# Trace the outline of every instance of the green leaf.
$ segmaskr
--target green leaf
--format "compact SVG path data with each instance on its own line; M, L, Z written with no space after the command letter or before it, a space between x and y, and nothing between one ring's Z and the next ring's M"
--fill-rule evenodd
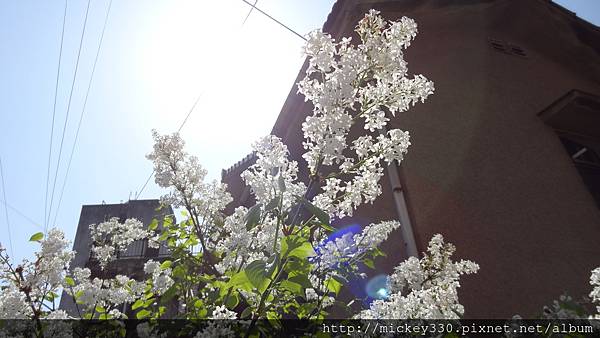
M164 270L171 267L172 263L172 261L170 260L164 260L166 261L162 262L160 266L161 270Z
M246 216L246 226L247 230L251 230L253 228L259 223L261 214L261 204L259 203L250 208Z
M341 281L346 280L341 277L337 275L333 275L332 278L331 278L324 282L326 286L329 290L337 295L341 289L342 285L346 284Z
M289 257L296 257L302 259L315 255L314 250L311 245L306 238L300 236L294 235L290 235L282 238L281 246L281 250L282 258Z
M64 278L66 284L71 287L75 286L75 282L74 279L68 276L66 276L65 279Z
M372 269L375 269L374 263L372 259L366 258L364 260L363 258L363 263L368 267Z
M271 322L277 320L281 318L281 314L277 312L273 311L268 311L266 315L267 319Z
M290 277L288 277L288 280L292 282L296 283L300 285L304 288L311 288L313 287L311 282L306 274L298 274ZM292 273L289 274L292 275Z
M136 318L139 319L143 319L149 317L151 314L151 312L145 309L144 309L136 313Z
M176 285L172 285L165 293L164 292L160 298L161 299L161 303L165 303L169 301L174 298L177 294L177 289Z
M194 305L193 303L194 308L199 309L203 307L204 303L203 304L202 300L198 299L194 302Z
M252 291L253 287L252 283L249 281L248 277L245 272L246 271L241 271L241 272L234 274L227 283L226 286L228 288L233 287L241 289L247 291Z
M266 265L267 272L266 276L269 278L273 278L277 270L277 268L280 262L280 259L278 255L273 255L272 257L268 259L268 263Z
M136 300L132 305L131 308L133 310L135 310L143 306L144 305L144 301L141 299Z
M330 225L330 222L329 215L322 210L311 203L311 202L304 198L301 198L301 203L315 216L316 216L319 221L326 225Z
M38 232L30 237L29 241L34 242L39 242L43 239L44 235L42 232Z
M335 274L331 276L333 279L342 284L344 284L348 283L348 280L344 277L340 275L336 274Z
M184 265L177 265L172 271L172 276L178 278L184 278L187 276L186 269L182 266Z
M52 302L59 296L55 293L50 291L47 295L46 298L48 301Z
M307 240L299 236L295 235L288 235L290 236L283 237L281 240L281 252L282 258L287 257L290 252L295 249L301 246L302 244L307 242Z
M280 284L280 286L284 289L289 291L293 294L299 296L305 296L303 288L300 284L293 282L289 280L283 280Z
M331 226L330 225L321 223L320 226L324 229L330 232L334 232L336 229Z
M148 225L148 229L153 231L157 229L158 225L158 220L156 219L152 219L151 223Z
M385 257L387 256L380 248L376 247L372 249L373 254L373 257Z
M155 301L155 297L154 299L151 295L151 297L147 299L144 303L144 308L148 307L152 305L154 305Z
M240 317L241 319L250 318L250 317L252 314L252 309L251 307L247 307L241 314Z
M266 263L261 260L255 260L246 267L244 271L250 282L253 286L260 290L264 285L267 279L266 274Z
M208 275L198 275L196 276L199 281L208 284L214 282L214 276Z
M163 219L163 227L166 228L167 228L173 225L173 218L168 216Z
M311 271L313 267L311 263L309 263L307 259L300 259L296 257L289 257L286 263L283 268L285 271L289 273L289 276L294 275L305 274L307 275Z
M159 239L161 241L165 241L169 236L169 232L167 231L165 231L160 234Z
M232 295L231 293L227 299L226 306L226 307L230 309L234 309L239 303L239 299L237 295L232 293Z
M309 257L315 256L316 254L312 246L309 242L305 242L300 246L290 251L288 255L290 257L296 257L301 259L305 259Z

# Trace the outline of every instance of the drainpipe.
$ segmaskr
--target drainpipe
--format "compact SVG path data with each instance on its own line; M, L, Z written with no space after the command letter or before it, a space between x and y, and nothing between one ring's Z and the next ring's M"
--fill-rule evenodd
M388 167L388 174L393 194L394 201L399 220L401 224L400 228L406 251L408 256L413 256L418 258L418 252L415 239L411 221L408 215L408 210L402 186L399 178L398 171L399 168L397 162L393 161Z

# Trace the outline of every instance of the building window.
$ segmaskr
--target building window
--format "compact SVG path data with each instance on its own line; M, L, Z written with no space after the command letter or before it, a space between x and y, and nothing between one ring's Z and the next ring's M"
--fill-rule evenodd
M596 201L596 205L600 208L600 158L591 144L583 144L579 138L576 142L574 139L565 135L560 135L560 139L572 160L584 183L589 191Z
M512 44L506 42L502 40L490 38L489 37L488 41L490 45L494 50L508 54L523 57L527 57L527 55L525 51L522 47Z
M555 131L570 158L581 177L583 182L600 209L600 96L573 90L557 100L539 114L540 118Z
M507 49L505 45L504 41L493 39L490 38L489 41L491 47L498 51L502 52L507 53Z
M567 151L575 163L592 165L595 166L600 166L600 158L594 150L592 150L590 146L583 145L564 136L559 138Z
M510 49L511 53L518 56L525 57L527 56L525 52L521 47L513 45L510 45Z

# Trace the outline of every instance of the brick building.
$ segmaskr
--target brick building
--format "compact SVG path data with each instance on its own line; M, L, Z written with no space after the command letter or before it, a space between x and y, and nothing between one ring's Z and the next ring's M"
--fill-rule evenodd
M410 131L412 145L400 167L390 167L382 181L383 194L374 204L361 207L352 219L343 219L333 225L340 226L355 223L362 225L379 220L400 219L403 224L382 247L389 256L376 262L380 272L387 273L409 255L422 251L433 234L440 233L457 246L456 257L471 259L481 265L478 275L465 277L459 294L468 318L510 317L515 314L531 317L564 292L577 297L590 293L589 270L600 265L600 68L600 29L548 0L420 0L378 1L338 0L323 28L335 38L350 36L356 23L371 7L380 10L385 19L414 18L419 25L419 35L406 52L410 74L423 74L435 83L436 91L428 100L392 120L391 127ZM303 158L301 123L312 110L294 85L273 128L273 133L283 139L290 149L291 156L301 164L301 177L307 178ZM251 195L238 176L255 160L251 155L223 173L237 204L251 204ZM296 80L304 77L305 65Z

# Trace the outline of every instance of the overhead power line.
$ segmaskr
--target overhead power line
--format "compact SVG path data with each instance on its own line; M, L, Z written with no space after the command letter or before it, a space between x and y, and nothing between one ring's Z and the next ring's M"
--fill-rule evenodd
M65 175L61 189L57 206L54 219L52 223L56 227L56 222L59 212L64 192L65 187L67 182L74 153L78 139L78 137L82 123L86 110L89 95L95 72L101 49L103 42L105 32L111 9L113 0L110 0L109 2L107 11L104 20L103 26L100 37L90 77L85 95L83 104L74 140L71 150Z
M203 95L204 92L201 92L198 96L191 108L186 115L183 121L180 125L177 131L177 133L179 133L185 124L188 120L188 119ZM137 200L138 198L144 190L154 174L154 171L152 171L140 189L136 194L134 199Z
M62 58L62 54L64 38L65 28L67 9L67 5L68 1L66 0L65 1L60 45L58 63L56 76L54 96L54 101L53 108L51 129L49 147L46 182L45 200L44 221L44 226L46 223L46 217L48 206L48 196L49 182L52 150L53 142L54 125L56 112L57 95L59 82L60 73Z
M8 236L10 249L11 251L11 256L14 256L14 252L12 243L12 239L10 223L8 212L7 205L8 204L4 203L5 215L5 217L7 225ZM3 196L4 201L6 201L7 200L6 195L6 189L4 179L2 160L0 156L0 178L2 186Z
M43 229L43 227L40 223L36 221L31 218L2 199L0 199L0 203L4 204L6 208L7 207L11 209L11 210L20 216L24 219L28 221L33 225L41 229Z
M244 25L250 16L252 12L258 1L259 0L255 0L253 5L251 7L251 9L250 9L242 23L242 27Z
M179 133L187 121L191 114L194 110L204 93L203 90L198 96L195 101L191 108L186 115L183 121L179 127L177 131ZM139 198L154 174L154 171L152 171L145 181L140 189L135 196L135 201ZM251 14L258 0L255 0L254 4L250 4L251 8L245 17L242 23L240 28L242 28Z
M62 134L59 150L56 168L54 177L52 190L50 203L48 212L46 217L45 224L44 232L47 232L48 223L50 222L50 217L54 200L54 196L60 163L64 141L72 99L77 74L78 70L82 47L87 25L87 23L90 5L90 0L88 0L86 10L83 27L80 39L76 62L70 91Z
M253 4L249 2L246 0L242 0L242 1L250 6L254 9L286 29L297 36L305 41L306 41L306 38L291 28L275 18L257 7Z

